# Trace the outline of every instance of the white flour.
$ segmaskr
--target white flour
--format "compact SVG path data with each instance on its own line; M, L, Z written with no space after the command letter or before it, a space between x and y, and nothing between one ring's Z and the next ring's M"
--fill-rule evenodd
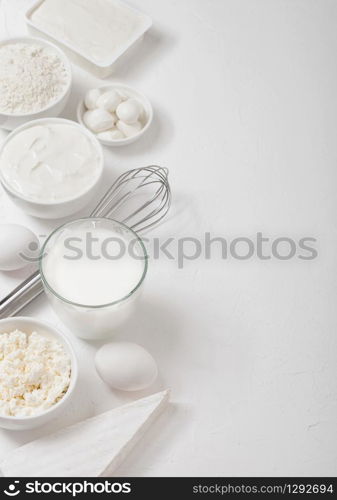
M28 43L12 43L0 47L0 112L12 114L20 114L38 112L56 100L65 89L69 78L67 70L57 53L50 48L43 45Z

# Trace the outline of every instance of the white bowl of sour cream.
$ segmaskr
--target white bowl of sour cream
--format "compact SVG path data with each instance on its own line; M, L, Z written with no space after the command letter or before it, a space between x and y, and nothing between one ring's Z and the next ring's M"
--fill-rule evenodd
M28 214L39 218L54 219L71 215L84 208L90 201L95 193L102 175L104 162L103 157L102 147L94 135L75 122L59 118L45 118L27 123L18 128L7 136L0 149L0 180L5 190L15 203Z

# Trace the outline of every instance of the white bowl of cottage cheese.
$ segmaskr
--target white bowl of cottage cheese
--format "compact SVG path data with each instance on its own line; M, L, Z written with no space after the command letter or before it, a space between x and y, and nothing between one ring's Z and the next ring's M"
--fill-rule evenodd
M28 121L49 116L54 117L59 115L65 107L70 95L72 80L71 66L63 51L49 41L32 37L16 37L0 41L0 127L10 131Z
M78 377L77 361L71 344L63 334L51 325L37 319L26 317L14 317L0 320L0 427L13 430L24 430L38 427L59 416L72 398Z

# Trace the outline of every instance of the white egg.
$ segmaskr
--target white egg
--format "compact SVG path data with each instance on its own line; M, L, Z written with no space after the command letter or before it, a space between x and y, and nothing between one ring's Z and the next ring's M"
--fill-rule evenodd
M116 112L118 118L127 124L131 125L137 122L142 111L142 108L139 102L135 99L130 99L123 102L117 107Z
M97 106L97 102L99 98L101 95L101 90L96 88L90 90L86 93L84 101L85 103L86 108L90 110L95 109Z
M113 129L102 132L101 132L98 134L97 135L98 138L103 140L112 141L119 140L125 138L124 134L119 130L117 129Z
M130 125L120 120L118 121L117 122L116 127L127 137L131 137L135 135L142 129L142 124L138 121Z
M86 126L93 132L98 133L109 129L114 126L116 120L116 116L103 109L99 109L90 110L84 113L83 120Z
M29 229L21 225L15 224L4 224L0 226L0 270L9 271L20 269L32 262L36 262L39 254L39 242L37 236Z
M115 112L117 107L122 101L122 99L118 92L113 89L110 90L102 93L100 97L98 98L97 103L97 107L105 109L111 112Z
M96 370L102 379L104 381L114 389L128 391L142 390L150 386L156 378L158 372L156 363L151 354L138 344L127 342L111 342L101 347L96 354L95 361Z

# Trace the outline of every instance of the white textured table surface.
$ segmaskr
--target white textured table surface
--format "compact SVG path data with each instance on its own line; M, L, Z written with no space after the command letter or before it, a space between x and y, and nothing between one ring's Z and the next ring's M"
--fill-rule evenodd
M232 239L239 236L254 238L258 231L271 238L312 236L317 239L318 258L309 262L295 257L288 261L270 260L200 259L186 263L184 269L177 269L177 263L164 258L152 263L141 308L132 323L117 336L139 342L151 351L159 363L160 379L155 388L172 387L172 405L116 473L123 475L336 475L337 465L337 306L336 223L337 43L337 3L333 0L131 0L133 4L152 16L155 25L137 51L120 65L113 78L141 89L153 101L156 119L151 132L134 146L106 153L107 179L127 169L155 162L169 167L175 202L169 220L150 235L164 237L202 236L206 232ZM75 339L82 368L77 398L62 419L36 431L19 433L0 430L0 458L13 448L36 437L137 397L113 393L98 379L92 363L96 346ZM25 33L22 11L30 1L1 0L0 37ZM1 190L0 197L0 222L22 222L43 236L55 225L29 218L16 209ZM76 102L82 91L97 82L75 68L74 92L66 116L73 118ZM62 326L43 296L24 313L47 319ZM7 293L27 272L0 274L1 295Z

